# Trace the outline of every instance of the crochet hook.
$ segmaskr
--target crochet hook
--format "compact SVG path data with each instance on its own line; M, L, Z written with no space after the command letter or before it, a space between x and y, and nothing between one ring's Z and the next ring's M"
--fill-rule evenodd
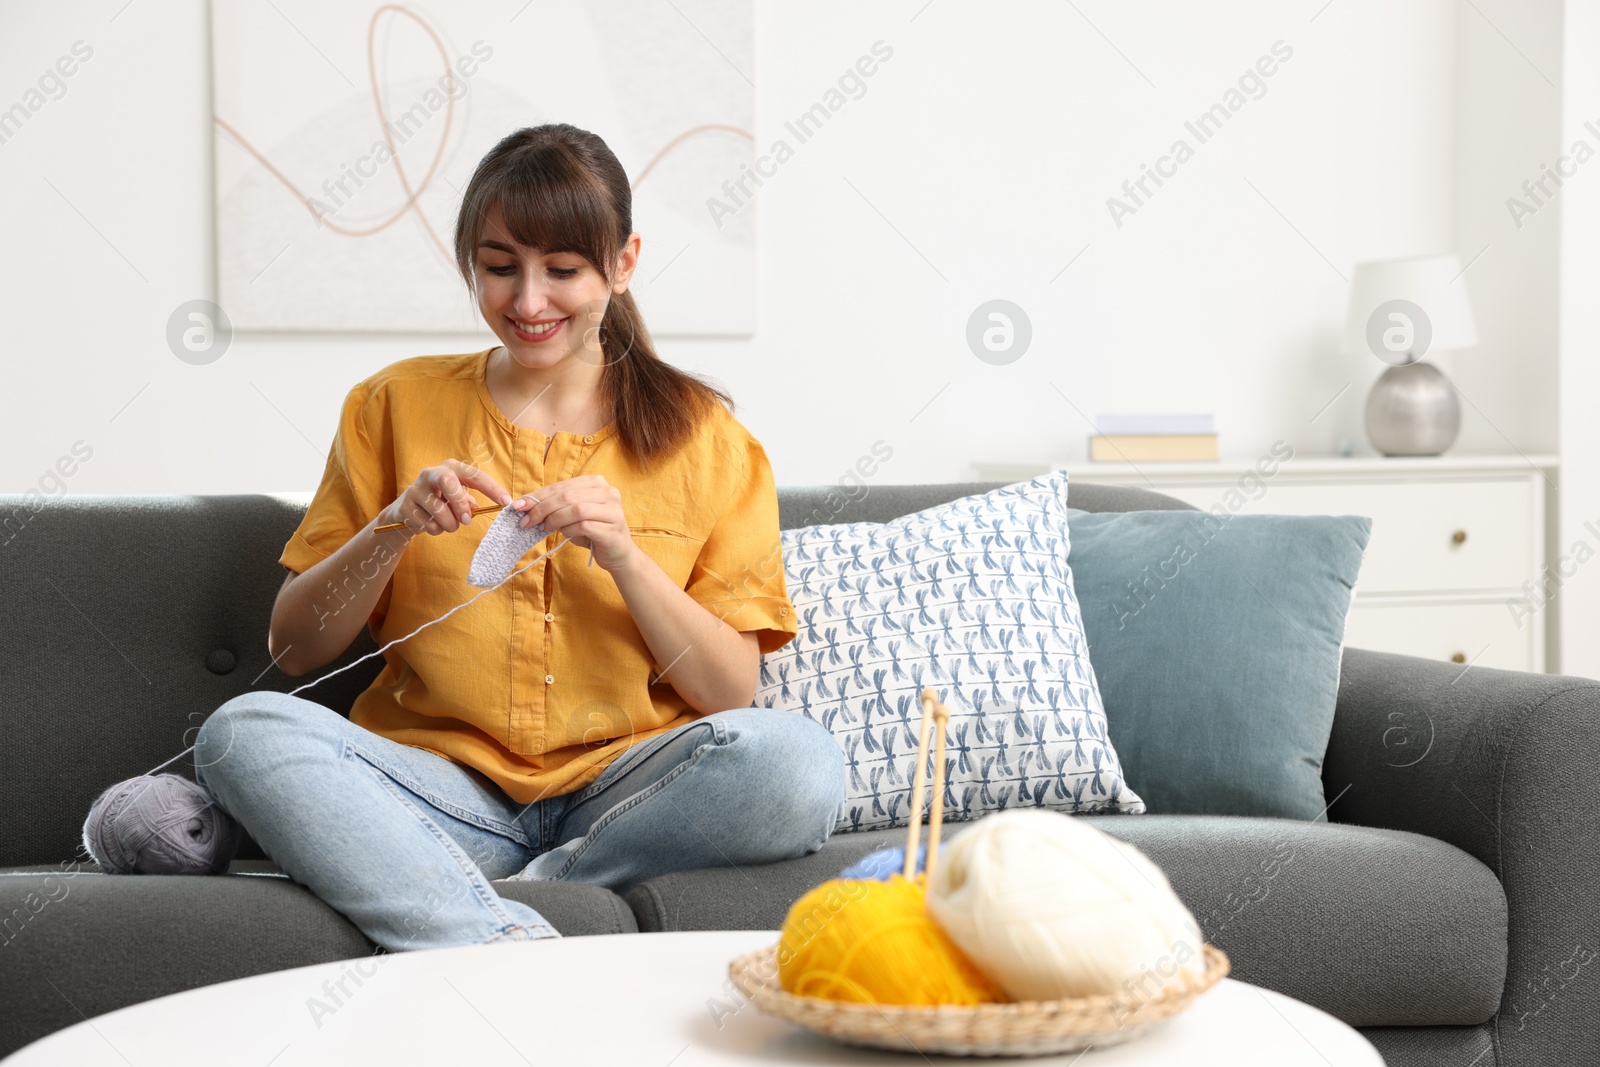
M400 529L406 527L406 523L402 521L377 526L374 532L379 532L396 529ZM505 506L496 504L486 506L474 507L472 513L474 515L486 512L501 510Z

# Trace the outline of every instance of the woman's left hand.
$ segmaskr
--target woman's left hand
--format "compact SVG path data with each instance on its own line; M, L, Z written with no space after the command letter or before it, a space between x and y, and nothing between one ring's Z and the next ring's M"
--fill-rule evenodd
M582 476L558 482L514 500L510 506L524 513L518 526L526 528L536 523L552 533L559 532L579 546L592 549L593 560L610 573L633 563L639 550L633 539L622 509L620 490L609 484L603 475Z

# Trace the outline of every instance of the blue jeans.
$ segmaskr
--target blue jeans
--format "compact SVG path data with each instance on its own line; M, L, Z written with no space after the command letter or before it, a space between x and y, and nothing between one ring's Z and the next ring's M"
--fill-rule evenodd
M389 740L308 699L258 690L230 699L205 721L195 741L196 778L247 830L282 870L356 925L370 940L393 951L561 936L533 907L497 895L490 879L577 881L624 892L646 879L674 870L769 863L814 852L828 839L846 802L843 752L825 728L795 712L752 707L709 714L623 751L588 787L523 805L512 800L484 774L419 748Z

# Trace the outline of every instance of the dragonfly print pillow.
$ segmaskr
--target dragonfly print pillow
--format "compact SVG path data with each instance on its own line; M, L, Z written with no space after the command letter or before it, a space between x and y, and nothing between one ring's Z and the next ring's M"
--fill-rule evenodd
M908 819L923 687L932 687L952 713L947 736L944 818L954 821L1023 805L1074 813L1143 813L1145 803L1129 788L1111 743L1068 564L1067 475L1060 471L884 522L836 524L787 529L781 533L788 595L797 609L799 632L786 646L763 656L755 705L796 711L826 726L841 746L847 763L847 792L838 831L902 827Z

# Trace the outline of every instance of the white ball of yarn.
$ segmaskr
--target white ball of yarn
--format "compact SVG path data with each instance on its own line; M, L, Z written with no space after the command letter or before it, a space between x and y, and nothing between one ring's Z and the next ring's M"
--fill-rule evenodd
M987 816L953 838L942 852L925 896L928 912L968 957L1017 1001L1118 994L1151 1000L1169 985L1204 977L1203 936L1194 918L1172 890L1164 873L1138 850L1071 816L1039 809L1020 809Z

